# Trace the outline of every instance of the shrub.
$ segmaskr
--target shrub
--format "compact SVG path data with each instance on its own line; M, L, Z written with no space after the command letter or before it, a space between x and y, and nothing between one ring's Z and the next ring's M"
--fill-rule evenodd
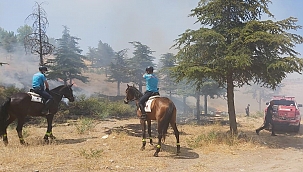
M76 127L78 134L83 134L87 131L89 131L95 127L94 121L92 119L84 118L80 118L79 122L80 123L76 125Z
M101 156L103 152L103 149L90 149L88 150L84 149L80 149L79 152L79 154L87 159L90 159L102 157Z
M241 132L240 131L238 135L231 135L230 132L225 132L222 130L218 130L214 128L207 132L196 135L192 138L191 139L187 139L186 141L190 148L200 148L210 146L216 146L220 145L235 146L240 145L244 143L250 143L254 144L252 138L247 137L245 133Z
M2 87L0 89L0 104L1 104L14 94L20 92L25 92L25 90L24 89L20 89L16 87L13 84L12 86Z
M102 118L108 117L109 115L124 116L128 115L133 114L134 110L131 106L127 105L122 102L111 102L107 100L102 98L90 97L88 98L84 95L80 95L76 100L77 101L69 103L69 106L61 108L61 111L69 110L69 114L83 116L94 116Z

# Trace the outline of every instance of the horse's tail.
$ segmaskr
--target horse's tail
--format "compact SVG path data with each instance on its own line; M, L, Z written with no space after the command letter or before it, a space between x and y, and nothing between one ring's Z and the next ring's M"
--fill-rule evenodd
M9 115L8 114L8 108L10 104L11 100L10 98L2 104L0 111L0 135L2 135L5 129L6 124L6 120L7 120Z
M163 117L163 118L160 123L160 127L161 131L160 131L162 134L163 141L164 143L165 139L169 125L170 122L172 118L174 110L175 110L175 106L173 102L170 101L167 109L164 116Z

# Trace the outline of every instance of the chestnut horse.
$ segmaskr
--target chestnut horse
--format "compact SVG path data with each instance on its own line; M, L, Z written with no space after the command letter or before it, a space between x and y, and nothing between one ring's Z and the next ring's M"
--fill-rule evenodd
M165 140L165 136L167 133L168 128L169 124L170 124L174 131L177 143L177 156L180 152L179 133L179 132L176 125L176 108L174 104L169 98L165 97L158 97L153 100L151 104L151 112L147 112L147 117L148 131L150 142L151 145L152 143L151 132L151 120L156 120L158 125L157 124L158 136L158 142L156 151L153 155L157 157L159 152L160 152L161 146L161 139ZM140 118L141 112L138 105L139 100L143 95L138 89L133 86L131 86L127 85L126 94L124 101L126 104L131 101L135 101L137 106L137 114ZM146 140L146 135L145 133L146 129L146 125L145 120L140 119L140 121L142 128L142 137L143 137L142 141L143 145L142 144L141 150L145 150Z
M52 89L49 93L53 98L53 102L49 109L49 115L42 115L41 112L44 106L44 104L40 102L36 102L32 101L32 95L28 93L17 93L13 95L1 106L0 115L0 138L2 135L4 144L7 145L8 143L7 132L7 128L11 123L17 119L18 123L16 128L20 142L21 144L25 144L22 133L22 129L25 122L25 116L46 116L48 127L47 125L47 130L43 140L48 141L48 138L55 139L52 133L52 123L54 115L57 113L58 109L59 103L63 97L68 98L69 101L72 102L74 101L73 91L71 90L72 85L62 85Z

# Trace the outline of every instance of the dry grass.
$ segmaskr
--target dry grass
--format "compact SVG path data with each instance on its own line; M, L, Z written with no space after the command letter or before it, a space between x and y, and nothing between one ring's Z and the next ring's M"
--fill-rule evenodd
M238 129L246 134L245 139L228 138L224 137L229 128L229 126L215 125L200 126L196 125L179 125L178 127L181 134L180 138L181 142L181 155L175 156L176 149L174 136L170 128L169 133L163 146L158 158L152 156L155 150L155 146L147 146L145 151L139 151L141 145L140 128L138 119L99 121L90 121L86 119L80 119L77 121L71 121L63 125L55 124L53 132L57 139L49 144L44 144L42 137L47 129L36 126L30 126L25 128L28 136L26 138L27 146L20 146L16 132L13 128L8 130L9 144L7 147L1 146L0 151L0 171L32 171L36 170L43 171L136 171L165 171L173 170L186 171L190 168L192 171L203 170L205 165L196 162L201 154L211 154L215 153L224 154L233 154L240 151L252 151L261 146L252 134L251 130L255 128L255 118L244 118L239 120L241 125ZM153 131L154 143L156 141L155 124L153 124ZM223 137L211 138L214 133L223 136ZM191 159L193 163L184 162L187 159ZM79 128L85 128L84 132L79 132ZM202 135L207 136L203 139L198 139ZM226 143L232 140L233 144Z

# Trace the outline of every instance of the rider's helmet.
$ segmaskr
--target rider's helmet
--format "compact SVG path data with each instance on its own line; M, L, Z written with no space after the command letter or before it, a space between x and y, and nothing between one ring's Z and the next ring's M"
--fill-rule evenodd
M150 66L146 68L146 72L153 72L153 70L154 70L152 66Z
M43 66L40 66L39 69L39 71L47 71L47 67Z

